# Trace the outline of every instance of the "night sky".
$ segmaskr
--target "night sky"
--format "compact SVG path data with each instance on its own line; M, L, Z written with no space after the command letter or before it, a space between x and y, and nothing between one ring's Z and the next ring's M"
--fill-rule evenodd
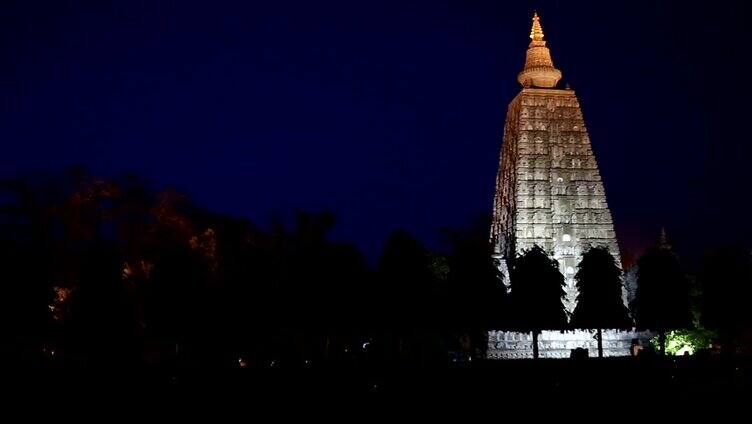
M710 246L737 241L752 243L750 211L752 68L746 65L750 39L743 2L709 2L703 7L680 2L470 1L197 1L47 2L3 0L0 11L0 178L79 165L106 176L132 171L160 185L175 186L211 210L247 217L263 226L274 215L301 209L334 212L339 219L333 237L356 242L372 258L389 232L402 227L432 246L438 245L439 228L465 226L480 214L490 213L507 103L521 90L515 78L523 66L532 12L538 9L555 64L579 95L622 247L638 253L657 238L663 224L682 255L695 258Z

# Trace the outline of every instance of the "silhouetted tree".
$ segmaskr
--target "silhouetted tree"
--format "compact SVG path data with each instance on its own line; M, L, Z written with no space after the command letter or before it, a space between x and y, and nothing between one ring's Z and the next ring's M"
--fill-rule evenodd
M589 329L597 328L598 354L599 358L603 356L602 336L602 328L619 329L629 329L632 324L622 296L622 289L621 272L614 258L605 247L596 247L588 250L583 256L578 266L578 271L575 275L576 286L579 292L577 298L577 305L572 315L571 323L574 328Z
M25 360L42 355L54 324L49 308L55 300L51 281L50 268L44 264L46 250L41 246L35 246L13 240L0 239L0 268L3 274L0 278L4 302L0 311L0 332L3 340L0 344L0 357L9 356L8 361Z
M533 349L534 357L538 358L538 335L543 330L565 329L567 325L567 315L562 301L565 295L564 286L564 276L560 273L557 261L549 257L541 247L535 245L531 248L526 250L516 258L510 271L511 281L511 302L513 306L513 314L510 322L513 328L522 331L531 331L533 335Z
M663 244L647 251L638 261L638 281L635 299L631 308L638 328L653 330L659 332L659 338L661 354L665 354L665 335L668 330L689 328L692 324L690 309L689 287L688 280L680 265L678 258L668 245Z
M390 235L385 244L378 264L376 280L376 297L378 301L375 312L381 322L382 329L389 335L381 333L389 341L385 341L387 350L395 350L399 357L408 357L414 360L421 356L435 357L437 341L434 336L422 341L420 335L426 335L425 330L432 328L437 318L437 305L432 298L436 283L431 267L431 259L427 251L415 238L403 231L397 231Z
M155 341L163 357L178 361L196 361L197 336L201 326L205 325L205 304L206 298L205 283L205 271L198 253L183 245L178 244L173 246L165 246L155 260L148 286L144 294L145 321L148 336Z
M265 341L263 336L264 324L271 325L269 315L265 315L261 309L265 302L269 302L270 298L261 299L263 283L255 272L260 266L252 253L254 244L263 240L262 234L247 220L223 216L212 216L211 222L203 223L211 226L216 238L216 259L214 272L209 266L210 288L211 297L207 299L204 306L207 311L204 318L209 321L203 344L210 348L203 355L212 363L237 366L240 361L257 366L260 361L254 346Z
M7 225L3 234L7 238L2 247L14 249L2 258L13 261L3 268L10 281L14 281L14 287L7 287L5 294L15 299L15 305L6 309L23 325L15 326L23 331L23 339L32 340L37 346L44 345L47 352L56 351L54 344L56 330L72 328L61 325L72 309L72 300L86 294L95 284L89 282L106 280L101 266L95 268L101 261L88 260L94 254L111 253L108 258L118 254L112 243L103 241L103 223L108 217L107 203L113 196L113 186L106 182L92 178L80 169L72 169L60 175L33 175L4 183L3 188L7 190L0 220ZM101 334L102 341L118 330L112 328L113 332ZM77 293L79 286L88 288ZM14 312L14 306L23 308ZM85 314L78 313L76 320ZM21 345L31 345L22 341Z
M699 277L703 293L701 306L702 314L701 322L707 328L717 331L724 348L733 351L734 346L743 332L752 328L752 309L748 306L752 297L752 258L749 249L738 246L719 249L706 257Z
M135 362L138 356L137 323L134 314L132 297L121 278L121 269L122 259L115 245L107 241L101 241L93 244L80 255L81 270L70 295L70 312L64 323L66 353L85 361L90 365L117 367L121 368Z
M49 308L54 302L51 264L55 251L52 235L55 226L52 208L54 201L60 196L59 187L50 180L35 181L20 178L13 180L3 181L0 185L0 267L0 279L4 301L0 313L0 332L3 340L0 344L0 359L8 355L7 361L12 362L42 355L54 324Z
M448 257L448 290L446 302L450 326L461 335L467 336L473 348L482 356L488 345L488 330L505 328L504 315L506 311L506 290L499 271L492 259L488 239L488 224L486 219L478 219L470 227L457 231L447 231L446 235L451 246L451 252Z
M291 236L289 254L291 267L286 283L289 287L290 299L297 299L295 309L290 311L290 315L296 319L295 327L304 331L301 336L305 339L307 360L312 356L329 360L336 357L346 350L351 352L364 324L364 317L361 310L365 296L362 290L365 283L366 266L365 260L357 249L345 243L331 241L327 239L330 229L334 226L335 220L331 214L323 213L312 214L298 213L297 224Z

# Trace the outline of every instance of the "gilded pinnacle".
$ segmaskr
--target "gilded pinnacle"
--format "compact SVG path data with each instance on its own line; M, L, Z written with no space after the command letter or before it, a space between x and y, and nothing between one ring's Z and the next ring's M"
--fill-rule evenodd
M554 88L561 78L561 72L555 68L548 48L545 41L541 23L538 15L535 12L532 19L532 25L530 35L531 41L527 51L525 65L523 70L518 76L518 81L525 87Z
M542 41L544 37L543 31L541 26L539 16L538 18L537 12L534 12L533 21L530 36L531 39L535 41Z

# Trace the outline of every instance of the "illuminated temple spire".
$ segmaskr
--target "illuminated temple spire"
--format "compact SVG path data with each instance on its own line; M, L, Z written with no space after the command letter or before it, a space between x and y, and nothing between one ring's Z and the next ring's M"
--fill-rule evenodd
M524 86L511 101L507 109L494 201L490 240L493 247L492 256L504 283L513 296L520 283L512 290L510 274L515 258L535 246L542 248L556 262L564 282L564 306L570 314L576 307L579 293L575 276L584 254L594 247L606 248L621 268L620 251L603 183L579 101L574 90L556 87L562 73L553 65L539 17L534 14L525 65L517 80ZM588 348L590 356L598 354L597 342L590 331L561 332L554 330L541 332L540 357L569 358L573 348ZM534 358L533 339L526 334L501 330L489 332L487 358ZM633 338L647 344L646 333L609 331L602 344L605 356L629 356Z
M537 13L534 13L530 35L531 41L527 51L525 65L523 71L518 74L518 81L525 87L554 88L560 79L562 75L560 71L554 67L549 50L544 39L544 33Z

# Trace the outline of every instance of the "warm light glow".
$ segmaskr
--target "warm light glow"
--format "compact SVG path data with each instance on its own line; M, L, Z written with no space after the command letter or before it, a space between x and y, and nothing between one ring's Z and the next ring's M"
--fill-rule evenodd
M56 286L53 287L54 297L52 304L48 305L48 308L52 314L54 320L58 321L64 319L65 311L67 303L70 298L72 291L70 288Z

